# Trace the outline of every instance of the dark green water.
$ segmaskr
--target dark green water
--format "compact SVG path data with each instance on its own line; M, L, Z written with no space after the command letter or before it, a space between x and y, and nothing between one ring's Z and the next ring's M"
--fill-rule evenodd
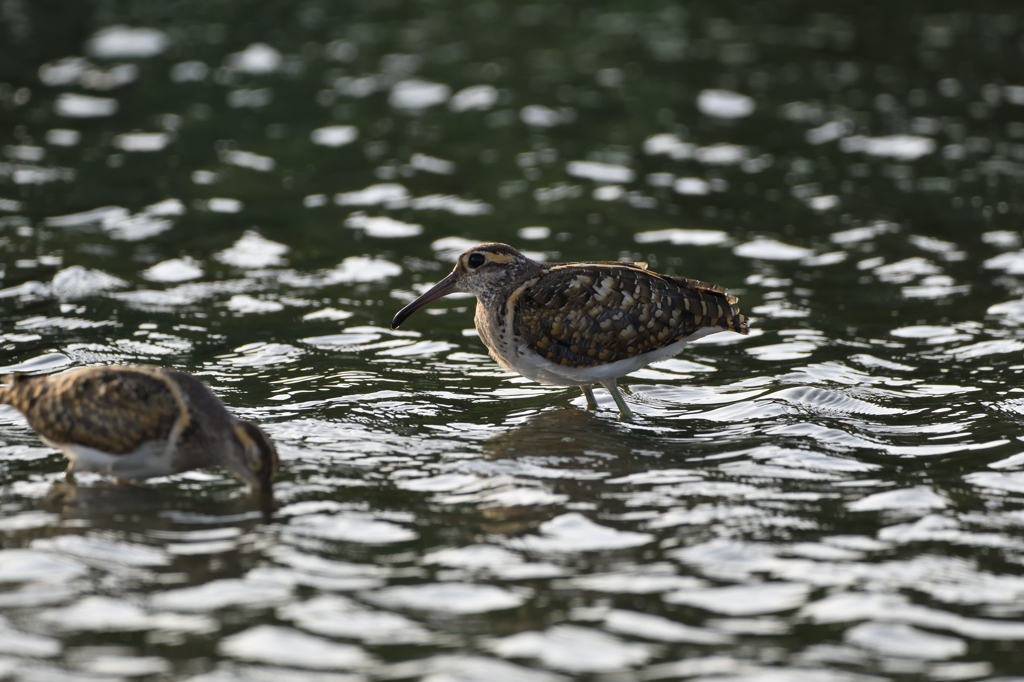
M857 7L768 0L757 3L99 3L0 2L0 363L5 371L54 371L88 364L155 363L198 373L236 413L260 422L280 445L279 512L268 523L233 479L211 470L127 486L84 474L75 488L62 482L63 457L42 445L15 411L0 410L0 678L19 680L573 680L1024 680L1024 233L1024 13L1017 4L863 3ZM591 412L577 390L540 386L498 370L472 329L472 299L446 298L390 331L393 313L446 273L464 247L494 239L552 261L623 258L727 286L753 320L751 337L716 336L620 382L637 420L621 423L606 392Z

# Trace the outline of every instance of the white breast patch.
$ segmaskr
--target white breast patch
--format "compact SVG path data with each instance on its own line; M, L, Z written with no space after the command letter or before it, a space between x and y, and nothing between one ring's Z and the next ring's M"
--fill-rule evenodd
M61 450L66 458L71 462L73 471L90 471L125 479L144 479L178 473L178 468L174 466L174 459L163 441L148 441L134 451L126 454L113 454L82 445L75 444L47 443Z

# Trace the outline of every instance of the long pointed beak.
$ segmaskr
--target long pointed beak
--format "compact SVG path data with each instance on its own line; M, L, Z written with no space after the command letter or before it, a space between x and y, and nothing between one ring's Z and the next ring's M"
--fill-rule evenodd
M396 329L409 317L420 308L454 291L457 284L457 279L454 271L419 297L399 311L395 316L392 323L392 329Z

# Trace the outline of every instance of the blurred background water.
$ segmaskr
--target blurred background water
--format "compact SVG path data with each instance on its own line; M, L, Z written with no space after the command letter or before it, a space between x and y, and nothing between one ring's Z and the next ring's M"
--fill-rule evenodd
M124 487L93 475L62 483L63 459L34 436L17 412L0 410L0 677L18 680L573 680L1024 680L1024 233L1024 12L1017 2L956 3L640 2L131 2L44 3L0 0L0 363L5 371L47 372L96 363L160 363L200 374L237 414L260 422L280 445L279 512L268 523L231 477L210 470ZM604 391L591 412L577 390L540 386L498 370L472 329L471 298L446 298L391 332L392 314L447 271L466 246L503 240L546 260L625 259L728 286L753 320L751 337L720 334L621 382L638 419L622 423Z

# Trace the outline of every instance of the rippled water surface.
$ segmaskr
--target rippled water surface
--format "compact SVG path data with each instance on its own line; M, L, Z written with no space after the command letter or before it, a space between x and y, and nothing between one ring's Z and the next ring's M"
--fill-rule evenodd
M0 1L0 362L4 373L109 363L155 363L198 373L237 414L261 423L279 444L282 460L274 517L266 518L231 477L209 470L127 486L90 474L65 484L63 457L37 439L16 411L0 409L0 677L18 680L398 680L520 682L567 680L1024 680L1024 12L1010 0L942 14L922 3L865 3L855 9L800 2L720 3L282 2L80 3L69 5ZM472 329L472 298L450 296L390 331L393 313L446 273L461 250L481 240L504 241L547 261L622 258L729 287L753 322L750 337L719 334L620 382L637 419L623 423L605 391L590 412L579 390L537 385L497 368Z

